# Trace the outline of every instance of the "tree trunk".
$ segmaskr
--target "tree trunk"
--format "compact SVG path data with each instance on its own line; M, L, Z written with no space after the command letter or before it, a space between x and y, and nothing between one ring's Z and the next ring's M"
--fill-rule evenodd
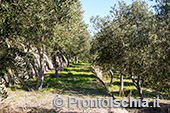
M35 73L34 73L37 78L38 75L38 70L36 66L35 65L35 61L33 59L33 62L31 62L32 67Z
M45 69L45 45L42 45L44 46L40 49L38 49L40 58L39 61L40 59L40 68L39 72L38 81L36 88L37 90L41 90L43 86L44 75Z
M55 72L55 77L58 78L59 76L59 61L58 63L59 59L58 60L59 56L59 50L54 56L54 60Z
M14 75L10 67L7 67L8 74L7 78L8 76L8 84L9 86L14 85Z
M137 86L139 96L139 98L140 96L142 101L144 96L142 89L141 88L140 77L138 77Z
M121 85L120 86L120 90L124 91L123 90L124 84L123 79L123 75L121 73L120 81Z
M67 63L67 67L70 67L70 58L68 54L66 54Z
M144 97L144 95L142 91L140 81L140 77L138 75L138 78L137 83L133 77L131 70L130 68L129 70L129 75L131 78L133 83L137 89L138 91L139 97L141 97L141 101Z
M120 85L119 96L124 95L123 89L124 85L123 78L123 74L121 74L120 81Z
M59 58L60 64L60 71L63 71L63 67L64 67L62 56Z
M55 77L58 78L59 76L59 68L56 68L55 71ZM57 63L57 62L56 61L56 63Z
M114 83L113 82L113 73L111 69L109 72L111 76L111 79L110 84Z
M74 57L76 58L76 63L78 63L79 59L78 61L78 56Z
M106 84L104 84L106 83L102 81L102 74L101 70L94 65L92 67L94 70L97 76L96 75L97 79L101 82L99 83L102 83L103 86L107 91L113 98L114 99L115 99L114 95L113 95L109 89L108 89Z
M73 64L75 64L75 57L73 57Z
M70 62L68 58L67 61L68 59L67 66L68 67L70 67Z

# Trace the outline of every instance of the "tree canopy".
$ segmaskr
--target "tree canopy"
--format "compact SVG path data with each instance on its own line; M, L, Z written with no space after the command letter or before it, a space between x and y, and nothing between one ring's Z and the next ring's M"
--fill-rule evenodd
M134 84L139 91L139 96L142 96L141 86L145 85L158 91L169 92L169 87L168 83L170 70L169 53L169 49L170 45L169 40L169 13L161 13L155 14L151 11L146 3L141 1L134 1L131 5L127 5L123 2L119 2L118 8L113 7L111 11L111 15L109 20L105 19L101 19L98 17L92 19L93 25L100 30L96 33L92 42L91 53L94 54L94 63L99 66L106 70L112 69L114 71L124 75L128 75L131 77Z

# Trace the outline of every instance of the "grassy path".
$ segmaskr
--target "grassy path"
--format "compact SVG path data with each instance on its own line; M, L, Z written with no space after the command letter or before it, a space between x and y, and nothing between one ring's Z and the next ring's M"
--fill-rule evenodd
M50 72L46 73L47 75L45 79L44 80L44 86L45 88L41 91L49 91L49 90L57 93L58 94L75 94L79 95L94 96L101 96L108 95L106 90L100 85L99 86L99 82L96 78L94 74L95 73L92 73L91 65L90 63L86 63L81 62L78 64L73 65L72 63L70 67L68 67L64 68L64 71L60 72L59 78L55 78L54 72Z
M59 78L55 78L54 71L50 71L45 74L43 89L39 91L34 91L37 81L37 79L31 79L23 84L12 86L14 87L8 88L7 87L8 93L8 98L0 103L0 113L33 113L31 112L38 113L48 113L69 112L101 112L105 113L109 112L120 113L127 113L127 110L119 108L83 108L79 109L76 105L69 109L67 104L68 102L68 97L75 97L81 99L88 99L95 98L99 97L104 98L110 97L106 89L105 90L101 83L97 78L95 74L94 74L90 63L80 62L79 63L74 65L72 64L71 63L70 67L65 67L63 72L59 72ZM132 91L132 96L135 97L137 96L137 91L130 80L131 79L125 78L124 79L124 85L125 97L118 97L118 91L120 83L119 82L119 77L115 76L114 81L112 84L107 86L112 93L113 93L116 98L122 99L127 97L131 89ZM66 104L64 107L60 108L55 108L53 105L53 101L55 97L59 97L63 98ZM169 105L169 101L164 102L164 100L161 100L161 108L160 108L155 111L167 111L167 106ZM128 109L129 112L137 112L138 110L142 111L150 111L153 109L144 108L140 110L141 109L136 109L132 108L134 109ZM156 97L157 96L152 93L144 90L146 98L150 99L150 98L155 96ZM110 81L110 79L106 79L105 81L106 83Z
M18 85L11 87L13 88L8 88L8 98L1 102L0 103L0 113L45 113L72 112L78 112L76 113L83 112L90 112L97 113L95 112L101 113L99 112L105 113L109 112L120 113L126 113L128 112L124 109L118 108L77 108L76 104L74 105L70 108L68 108L68 97L75 97L78 99L93 99L98 97L105 98L110 97L106 90L103 87L100 83L96 76L92 71L91 65L90 63L86 63L80 62L81 63L75 65L71 64L71 67L66 67L63 71L59 73L59 78L55 78L54 71L47 72L45 75L43 89L39 91L31 90L33 91L28 91L28 89L34 89L36 85L37 81L36 79L31 79L25 83L27 85ZM63 107L59 108L54 107L53 102L54 98L57 98L55 97L59 97L64 99L65 104Z

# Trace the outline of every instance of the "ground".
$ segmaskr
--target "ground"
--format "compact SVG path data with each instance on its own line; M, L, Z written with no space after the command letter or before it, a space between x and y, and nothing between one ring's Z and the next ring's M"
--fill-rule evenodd
M67 105L68 97L76 97L82 99L88 99L100 97L103 98L109 98L110 96L100 83L96 77L96 76L91 70L91 65L90 63L86 63L80 62L80 63L67 68L63 68L65 70L59 73L59 78L55 78L54 71L50 71L46 73L44 80L44 84L43 86L44 88L40 91L34 91L34 87L36 86L37 80L35 79L31 79L23 84L12 86L14 87L8 88L8 98L1 102L0 107L1 111L0 112L6 112L6 113L14 111L17 112L39 112L37 113L46 112L50 113L61 112L111 112L113 111L119 113L120 111L125 113L128 112L124 109L118 108L109 109L111 108L106 109L104 108L99 109L97 108L82 108L80 109L75 106L68 108ZM53 106L53 101L55 97L60 97L64 99L66 104L65 106L61 108L57 108Z
M123 113L127 113L127 111L132 112L157 112L167 112L167 107L170 103L168 100L161 100L161 109L159 108L152 109L146 108L139 109L133 108L127 108L127 110L123 108L78 108L74 105L70 108L66 107L68 106L68 97L76 97L79 99L89 99L101 97L102 98L109 98L112 96L108 92L103 86L98 79L92 68L90 63L84 62L78 62L80 63L74 65L72 64L71 63L71 67L66 67L63 71L59 73L59 78L55 78L54 71L50 71L45 74L43 89L39 91L34 91L37 81L36 79L30 79L29 81L25 81L24 83L7 88L8 92L8 98L1 102L0 105L0 113L10 113L16 112L20 113L24 112L31 112L40 113L45 112L49 113L66 112L100 112L107 113L105 112ZM108 88L115 97L119 99L127 98L128 94L129 95L136 98L137 96L136 90L131 81L128 77L124 79L125 85L124 89L125 93L124 97L119 97L118 94L119 85L120 85L118 76L115 76L112 84L108 84L110 80L109 78L104 80ZM58 108L54 107L53 102L53 101L56 97L60 97L64 99L66 104L65 103L64 107ZM153 97L157 95L151 91L147 91L149 90L143 88L146 98L147 98L151 100L151 97Z

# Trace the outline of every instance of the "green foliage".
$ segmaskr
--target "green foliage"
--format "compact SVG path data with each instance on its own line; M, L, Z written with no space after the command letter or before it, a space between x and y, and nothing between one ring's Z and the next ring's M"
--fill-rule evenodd
M97 17L91 21L99 28L98 32L96 33L92 42L91 54L94 55L94 63L100 66L105 70L111 69L121 74L128 75L130 74L138 78L137 83L140 81L142 82L150 88L168 93L170 86L168 81L170 76L169 57L170 59L169 49L170 45L169 40L169 14L160 17L160 16L155 15L150 11L145 2L135 1L130 5L127 5L123 2L119 2L118 9L114 8L111 12L112 21L105 19L100 19Z
M69 59L72 57L79 55L81 58L85 56L84 53L85 55L88 51L90 47L89 37L90 37L86 26L82 20L83 18L83 12L79 1L71 0L66 0L62 2L58 2L59 8L58 6L59 15L58 19L58 23L55 28L55 38L53 43L56 48L58 49Z
M89 35L87 31L87 28L82 19L83 10L82 12L80 1L76 0L38 0L40 1L32 0L33 1L27 0L7 0L9 1L2 0L0 3L0 48L0 76L5 80L6 84L10 86L11 84L20 83L25 83L25 85L30 85L24 82L33 76L32 73L35 64L34 60L36 59L34 54L38 54L40 58L39 59L40 65L37 70L39 71L39 77L43 71L43 66L46 64L41 62L44 58L44 54L47 53L48 57L52 57L58 49L62 54L66 56L70 59L71 57L86 54L89 49L86 50L85 45L89 46Z

